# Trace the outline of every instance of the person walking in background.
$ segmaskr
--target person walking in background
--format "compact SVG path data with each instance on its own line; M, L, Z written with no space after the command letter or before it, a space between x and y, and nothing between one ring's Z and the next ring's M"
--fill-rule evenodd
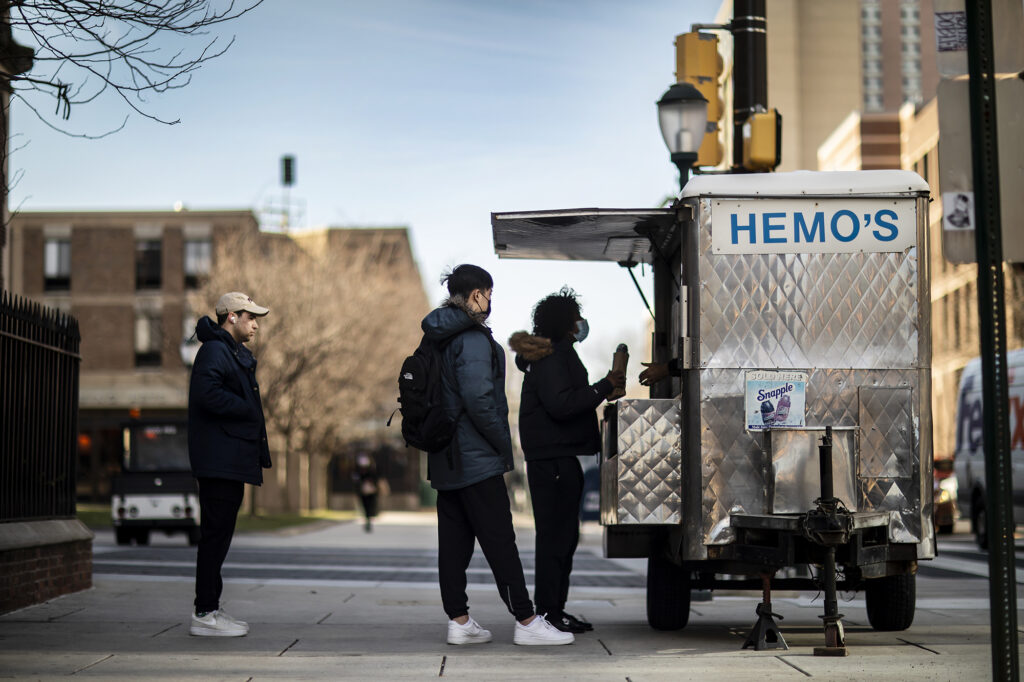
M237 516L244 494L244 484L262 485L262 469L271 467L263 409L255 374L256 359L245 344L253 340L259 328L258 320L270 311L256 304L245 293L233 292L220 297L216 305L216 323L205 315L196 325L196 334L201 344L192 369L188 405L188 446L192 471L198 482L200 507L200 538L197 555L194 610L189 631L194 636L245 636L249 631L248 624L230 616L219 607L223 587L221 570L233 536Z
M590 623L565 612L574 553L579 541L579 517L584 477L578 455L594 455L601 450L596 408L616 389L625 387L624 371L610 371L598 382L590 385L586 369L574 349L574 344L585 340L589 330L587 321L581 317L577 294L564 286L560 291L541 300L533 310L533 335L523 331L514 333L508 342L516 354L516 366L526 374L522 388L519 418L520 438L525 456L536 530L534 599L539 612L560 631L579 633L593 629Z
M491 331L484 323L490 313L493 284L490 274L479 266L465 264L457 267L441 281L447 284L449 297L442 306L429 313L421 324L426 339L443 346L441 367L442 397L445 413L455 422L455 433L446 449L428 453L428 477L437 494L439 581L443 607L449 619L447 640L449 644L469 644L489 642L493 636L469 615L466 573L477 541L491 568L499 594L516 621L513 642L520 645L556 645L573 643L574 635L557 630L535 612L529 596L516 543L508 494L503 475L514 467L504 388L505 366L504 350L492 339Z
M362 452L357 455L354 469L352 474L358 495L364 511L365 519L364 529L367 533L372 532L372 519L378 515L378 503L380 488L379 479L374 460L368 453Z

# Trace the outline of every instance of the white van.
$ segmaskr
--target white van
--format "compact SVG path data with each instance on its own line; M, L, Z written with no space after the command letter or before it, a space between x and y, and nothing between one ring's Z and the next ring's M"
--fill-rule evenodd
M982 383L980 358L975 358L965 368L961 378L958 396L954 468L958 483L958 502L962 516L971 519L971 526L980 548L987 549L987 531L985 505L985 463L983 449ZM1017 415L1024 412L1024 348L1007 353L1010 437L1014 518L1019 523L1024 517L1024 425Z

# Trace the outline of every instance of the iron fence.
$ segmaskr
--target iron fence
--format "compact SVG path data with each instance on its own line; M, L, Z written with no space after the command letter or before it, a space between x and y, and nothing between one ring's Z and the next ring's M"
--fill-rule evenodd
M75 516L75 478L80 354L80 335L77 319L3 291L0 295L0 521L63 517Z

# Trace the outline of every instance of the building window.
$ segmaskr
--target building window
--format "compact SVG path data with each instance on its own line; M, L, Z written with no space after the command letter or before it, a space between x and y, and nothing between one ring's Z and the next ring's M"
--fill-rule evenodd
M71 268L71 245L69 239L47 239L44 248L44 287L45 291L70 290Z
M211 262L211 244L209 240L186 240L184 249L184 272L186 288L198 288L205 277L209 275Z
M135 327L135 367L157 367L161 366L162 328L160 313L152 311L137 312Z
M157 240L136 240L136 289L158 289L162 286L161 269L161 242Z

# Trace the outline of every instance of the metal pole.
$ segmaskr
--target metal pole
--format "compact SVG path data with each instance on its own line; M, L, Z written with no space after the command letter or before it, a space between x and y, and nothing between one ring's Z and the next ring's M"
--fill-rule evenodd
M989 550L991 645L993 679L1019 681L1017 630L1014 531L1012 499L1012 472L1009 443L1008 386L1006 360L1006 329L999 188L991 0L966 2L973 178L976 220L975 231L977 262L983 398L983 432L986 474L986 514Z
M742 133L743 125L749 116L759 107L763 110L767 104L766 33L765 0L735 0L731 30L734 48L733 71L733 166L738 169L743 164Z

